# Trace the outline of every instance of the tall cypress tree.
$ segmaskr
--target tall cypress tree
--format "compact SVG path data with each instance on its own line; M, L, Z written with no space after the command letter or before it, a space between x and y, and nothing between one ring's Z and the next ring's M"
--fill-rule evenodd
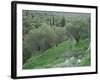
M63 15L61 22L61 27L64 27L66 23L65 17Z

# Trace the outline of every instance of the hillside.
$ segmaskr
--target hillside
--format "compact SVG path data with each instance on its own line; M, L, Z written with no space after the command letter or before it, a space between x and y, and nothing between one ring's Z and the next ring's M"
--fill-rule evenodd
M39 68L37 69L42 68L46 68L61 67L70 67L75 66L73 67L78 66L82 66L80 65L85 66L89 66L90 64L90 59L89 52L85 52L86 48L88 48L87 42L89 41L85 40L81 40L79 44L77 45L72 45L74 44L70 41L65 41L59 44L57 47L55 46L47 50L43 53L40 54L42 55L34 55L29 59L28 60L23 66L24 69L33 69L37 68L35 69Z

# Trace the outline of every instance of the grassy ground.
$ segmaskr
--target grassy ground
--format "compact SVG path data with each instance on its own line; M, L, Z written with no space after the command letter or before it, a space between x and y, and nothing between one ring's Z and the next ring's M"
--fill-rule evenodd
M87 40L82 40L78 43L80 44L75 44L73 45L71 41L65 41L59 44L57 47L55 46L47 50L43 53L39 55L35 56L34 55L23 65L23 69L31 69L48 68L59 67L63 67L74 66L72 67L77 66L89 66L90 64L90 56L86 57L86 54L87 56L89 52L84 53L84 52L89 45ZM80 58L81 62L79 63L77 62ZM67 59L69 62L66 62Z

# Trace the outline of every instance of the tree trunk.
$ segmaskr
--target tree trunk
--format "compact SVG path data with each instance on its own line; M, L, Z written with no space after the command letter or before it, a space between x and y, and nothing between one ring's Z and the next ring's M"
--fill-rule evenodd
M80 37L78 34L77 37L75 38L77 45L79 43Z
M75 39L77 44L78 44L80 39L80 34L78 30L75 35Z

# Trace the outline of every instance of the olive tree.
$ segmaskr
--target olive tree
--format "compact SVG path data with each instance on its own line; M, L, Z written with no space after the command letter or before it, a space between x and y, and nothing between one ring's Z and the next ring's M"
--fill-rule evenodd
M41 27L31 30L30 31L25 38L25 39L23 43L24 48L23 49L23 57L24 61L27 61L28 58L31 57L32 54L39 53L39 54L48 49L55 45L56 37L56 35L53 29L49 26L45 24L44 23Z
M90 31L88 30L90 30L90 26L86 23L87 22L80 19L78 20L76 20L72 22L67 24L66 27L66 32L68 37L71 38L75 39L77 44L78 42L79 44L80 39L84 37L87 38L85 37L90 37L86 35L89 35ZM88 21L88 23L89 23L89 22Z
M56 46L60 43L66 40L67 38L66 34L66 30L65 27L59 27L53 26L53 30L55 31L56 35Z

